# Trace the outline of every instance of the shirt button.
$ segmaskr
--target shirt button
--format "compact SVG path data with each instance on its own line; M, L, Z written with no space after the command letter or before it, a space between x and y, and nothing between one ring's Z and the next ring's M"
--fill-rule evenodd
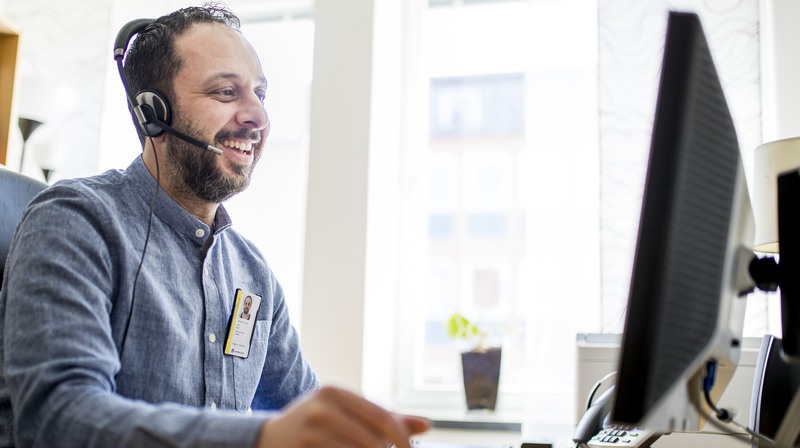
M213 412L214 411L217 409L217 404L214 402L212 402L210 406L210 408Z
M207 278L210 274L209 275L209 270L208 268L204 268L204 274Z
M216 335L214 333L210 333L208 337L209 341L212 343L214 343L216 340Z
M195 232L196 237L198 237L199 238L204 236L205 235L205 231L202 229L197 229Z

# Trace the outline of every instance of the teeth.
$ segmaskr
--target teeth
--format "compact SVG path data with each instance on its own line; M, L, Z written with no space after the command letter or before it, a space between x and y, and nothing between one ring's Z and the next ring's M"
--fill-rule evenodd
M253 144L249 142L227 140L222 142L224 146L234 148L240 150L244 154L248 153L253 149Z

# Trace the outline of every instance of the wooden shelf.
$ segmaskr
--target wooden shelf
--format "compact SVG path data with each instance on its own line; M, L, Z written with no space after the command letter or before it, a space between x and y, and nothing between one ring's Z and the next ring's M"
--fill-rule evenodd
M19 35L6 21L0 18L0 164L7 164L7 158L10 136L10 132L12 128L11 117L12 106L19 40Z

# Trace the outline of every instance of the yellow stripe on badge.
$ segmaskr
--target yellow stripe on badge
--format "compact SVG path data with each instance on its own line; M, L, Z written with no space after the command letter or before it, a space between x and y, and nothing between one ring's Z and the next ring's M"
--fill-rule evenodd
M243 292L240 288L236 290L235 301L234 306L228 333L224 349L224 354L231 354L231 347L233 340L234 331L238 317L238 313L235 311L239 309L240 302L243 294Z

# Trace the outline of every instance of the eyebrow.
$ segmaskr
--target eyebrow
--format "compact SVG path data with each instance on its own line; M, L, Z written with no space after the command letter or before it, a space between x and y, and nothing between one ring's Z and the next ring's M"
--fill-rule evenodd
M238 80L242 77L235 73L224 72L213 75L208 78L204 84L208 86L219 80ZM268 83L266 77L262 75L258 79L259 83L264 85L266 87Z

